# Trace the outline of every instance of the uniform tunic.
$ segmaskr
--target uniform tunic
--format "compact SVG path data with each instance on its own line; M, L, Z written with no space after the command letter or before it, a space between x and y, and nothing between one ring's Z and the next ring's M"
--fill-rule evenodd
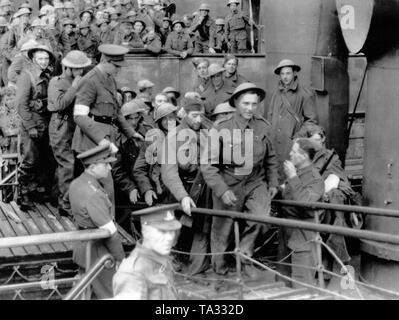
M229 52L234 53L248 53L249 51L247 48L247 40L248 36L247 34L246 27L249 23L248 24L249 19L246 15L241 12L231 13L226 17L225 22L226 37L227 37L229 44Z
M180 55L183 51L187 51L188 55L188 56L192 55L194 50L193 45L193 43L188 34L184 32L178 33L174 31L172 31L168 36L166 41L165 48L166 52L180 57Z
M194 21L192 25L189 29L189 32L196 32L195 41L195 45L194 54L203 53L209 54L209 44L210 34L215 28L215 21L210 17L208 16L201 20L201 17L197 17Z
M128 258L124 259L114 277L113 278L113 291L116 299L139 300L178 300L177 291L174 284L172 263L171 262L169 256L163 256L152 250L146 248L138 243L133 251Z
M245 212L253 216L265 216L269 214L271 201L267 188L277 187L277 165L276 158L269 135L270 126L267 121L258 115L254 115L252 119L246 120L237 113L233 117L220 122L210 133L210 138L214 141L219 141L219 143L210 144L210 149L204 151L208 161L200 166L206 183L213 190L213 208L218 209ZM233 220L215 216L212 223L211 238L211 246L212 252L225 252L228 248L233 230ZM255 241L261 229L260 224L248 221L244 223L244 230L241 237L240 248L246 254L252 257ZM225 259L222 255L213 257L213 263L216 273L223 274L227 272ZM221 201L222 195L228 190L234 191L238 203L234 206L227 206ZM228 133L223 139L218 136L222 130ZM244 131L254 133L245 138ZM245 157L241 156L245 149Z
M59 195L58 206L66 211L70 211L70 206L68 196L68 192L69 186L74 177L74 155L71 147L73 135L76 127L73 117L73 108L77 91L72 85L73 79L65 75L61 75L51 79L48 92L49 96L48 110L52 113L49 126L49 131L50 143L56 160L58 165L57 172Z
M101 186L98 180L86 172L85 172L70 184L69 194L72 212L75 222L80 229L93 229L101 227L109 223L114 222L112 216L112 204L107 193ZM125 256L119 235L116 233L109 238L94 242L91 254L91 266L105 254L109 253L119 262L123 260ZM94 292L99 299L108 298L112 297L112 278L116 269L104 269L94 281L92 284ZM86 242L80 242L75 245L73 251L73 260L82 268L86 268Z
M309 241L316 237L316 232L308 231L302 229L288 228L282 228L280 234L281 238L279 242L279 253L280 257L285 257L289 252L288 248L293 251L291 258L292 265L291 270L291 274L292 278L309 284L314 284L315 272L316 271L295 266L296 265L305 265L311 267L316 267L316 249L315 244ZM316 202L322 200L324 192L324 183L318 171L312 164L302 169L297 169L297 176L287 180L282 196L284 200L292 200L306 202ZM315 211L303 208L287 207L282 207L282 218L306 221L310 222L314 222ZM295 287L299 286L294 284Z
M272 125L271 133L272 139L278 159L279 165L279 180L281 184L284 180L283 162L288 158L292 145L292 140L297 137L304 136L308 125L317 123L317 114L313 95L309 90L300 86L297 78L288 88L284 88L283 84L279 81L278 89L273 93L266 117ZM288 101L291 106L289 108Z

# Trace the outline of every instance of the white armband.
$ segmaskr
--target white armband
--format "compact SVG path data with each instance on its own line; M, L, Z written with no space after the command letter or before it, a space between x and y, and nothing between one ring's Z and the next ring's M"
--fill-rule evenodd
M90 112L90 108L87 106L79 104L77 104L74 106L74 110L73 115L76 116L87 116Z
M111 235L114 235L117 231L117 229L114 223L112 222L114 221L110 221L110 222L100 227L100 229L105 229L109 231Z
M326 179L324 182L325 188L325 193L329 192L330 190L338 188L339 182L340 182L340 178L336 175L334 174L330 174Z

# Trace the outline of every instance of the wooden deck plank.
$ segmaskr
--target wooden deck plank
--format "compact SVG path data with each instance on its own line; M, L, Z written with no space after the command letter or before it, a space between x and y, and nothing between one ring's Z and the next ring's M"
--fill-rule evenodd
M13 255L13 254L9 248L3 248L5 249L0 249L0 257L12 257ZM1 226L0 229L0 238L2 238L6 237L3 233L1 229ZM1 218L0 220L0 225L1 223Z
M31 210L27 210L27 212L33 220L38 229L40 234L52 233L52 232L51 228L47 225L46 224L44 218L40 217L36 211ZM59 250L55 249L58 248L52 244L49 244L50 252L53 253L57 252Z
M58 222L56 217L51 213L47 207L37 203L35 204L39 214L44 218L49 226L50 226L54 233L62 232L66 232L62 225ZM64 243L59 243L58 246L63 248L62 251L70 251L70 248Z
M8 220L2 210L0 210L0 227L4 236L7 237L16 237L17 235L11 226ZM10 248L10 249L14 256L25 256L27 255L27 251L22 247L13 247L15 248Z
M39 229L35 224L33 220L28 213L22 211L19 207L15 202L11 202L10 204L11 206L19 217L30 235L34 235L41 234L40 230ZM52 248L47 244L42 244L44 245L39 245L37 246L41 253L49 253L53 252Z
M18 236L25 236L30 235L27 229L25 229L25 226L22 220L15 212L11 206L11 205L0 201L0 207L6 217L6 218L15 232ZM40 249L36 246L24 246L24 248L30 256L31 255L36 255L40 254ZM8 211L14 216L16 217L21 221L18 223L12 220L6 213Z
M54 216L56 216L59 221L63 226L66 231L76 231L77 229L76 227L71 220L66 217L60 216L57 211L54 207L47 203L46 205L45 205Z

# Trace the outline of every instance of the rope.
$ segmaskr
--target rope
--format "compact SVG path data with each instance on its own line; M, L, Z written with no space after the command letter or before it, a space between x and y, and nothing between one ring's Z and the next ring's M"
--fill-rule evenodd
M209 256L226 255L235 254L235 252L233 251L222 252L210 253L194 253L182 251L177 250L173 249L171 251L172 253L176 253L185 255L194 256Z
M298 284L324 293L331 294L337 297L342 298L346 300L353 300L353 299L344 295L339 294L335 292L328 290L312 285L299 281L282 274L279 272L263 264L240 252L239 255L257 265L264 269L269 271L285 279Z

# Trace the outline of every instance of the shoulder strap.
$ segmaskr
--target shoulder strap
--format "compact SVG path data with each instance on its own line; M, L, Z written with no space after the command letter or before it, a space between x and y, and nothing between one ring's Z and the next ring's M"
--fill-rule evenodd
M294 111L292 106L288 99L287 98L284 93L281 94L282 100L283 102L287 109L287 110L289 113L295 120L300 126L302 123L299 118L295 111Z
M31 70L26 69L25 72L29 75L31 82L33 93L33 97L36 98L36 87L35 80L33 74L29 71ZM33 100L35 100L34 98Z

